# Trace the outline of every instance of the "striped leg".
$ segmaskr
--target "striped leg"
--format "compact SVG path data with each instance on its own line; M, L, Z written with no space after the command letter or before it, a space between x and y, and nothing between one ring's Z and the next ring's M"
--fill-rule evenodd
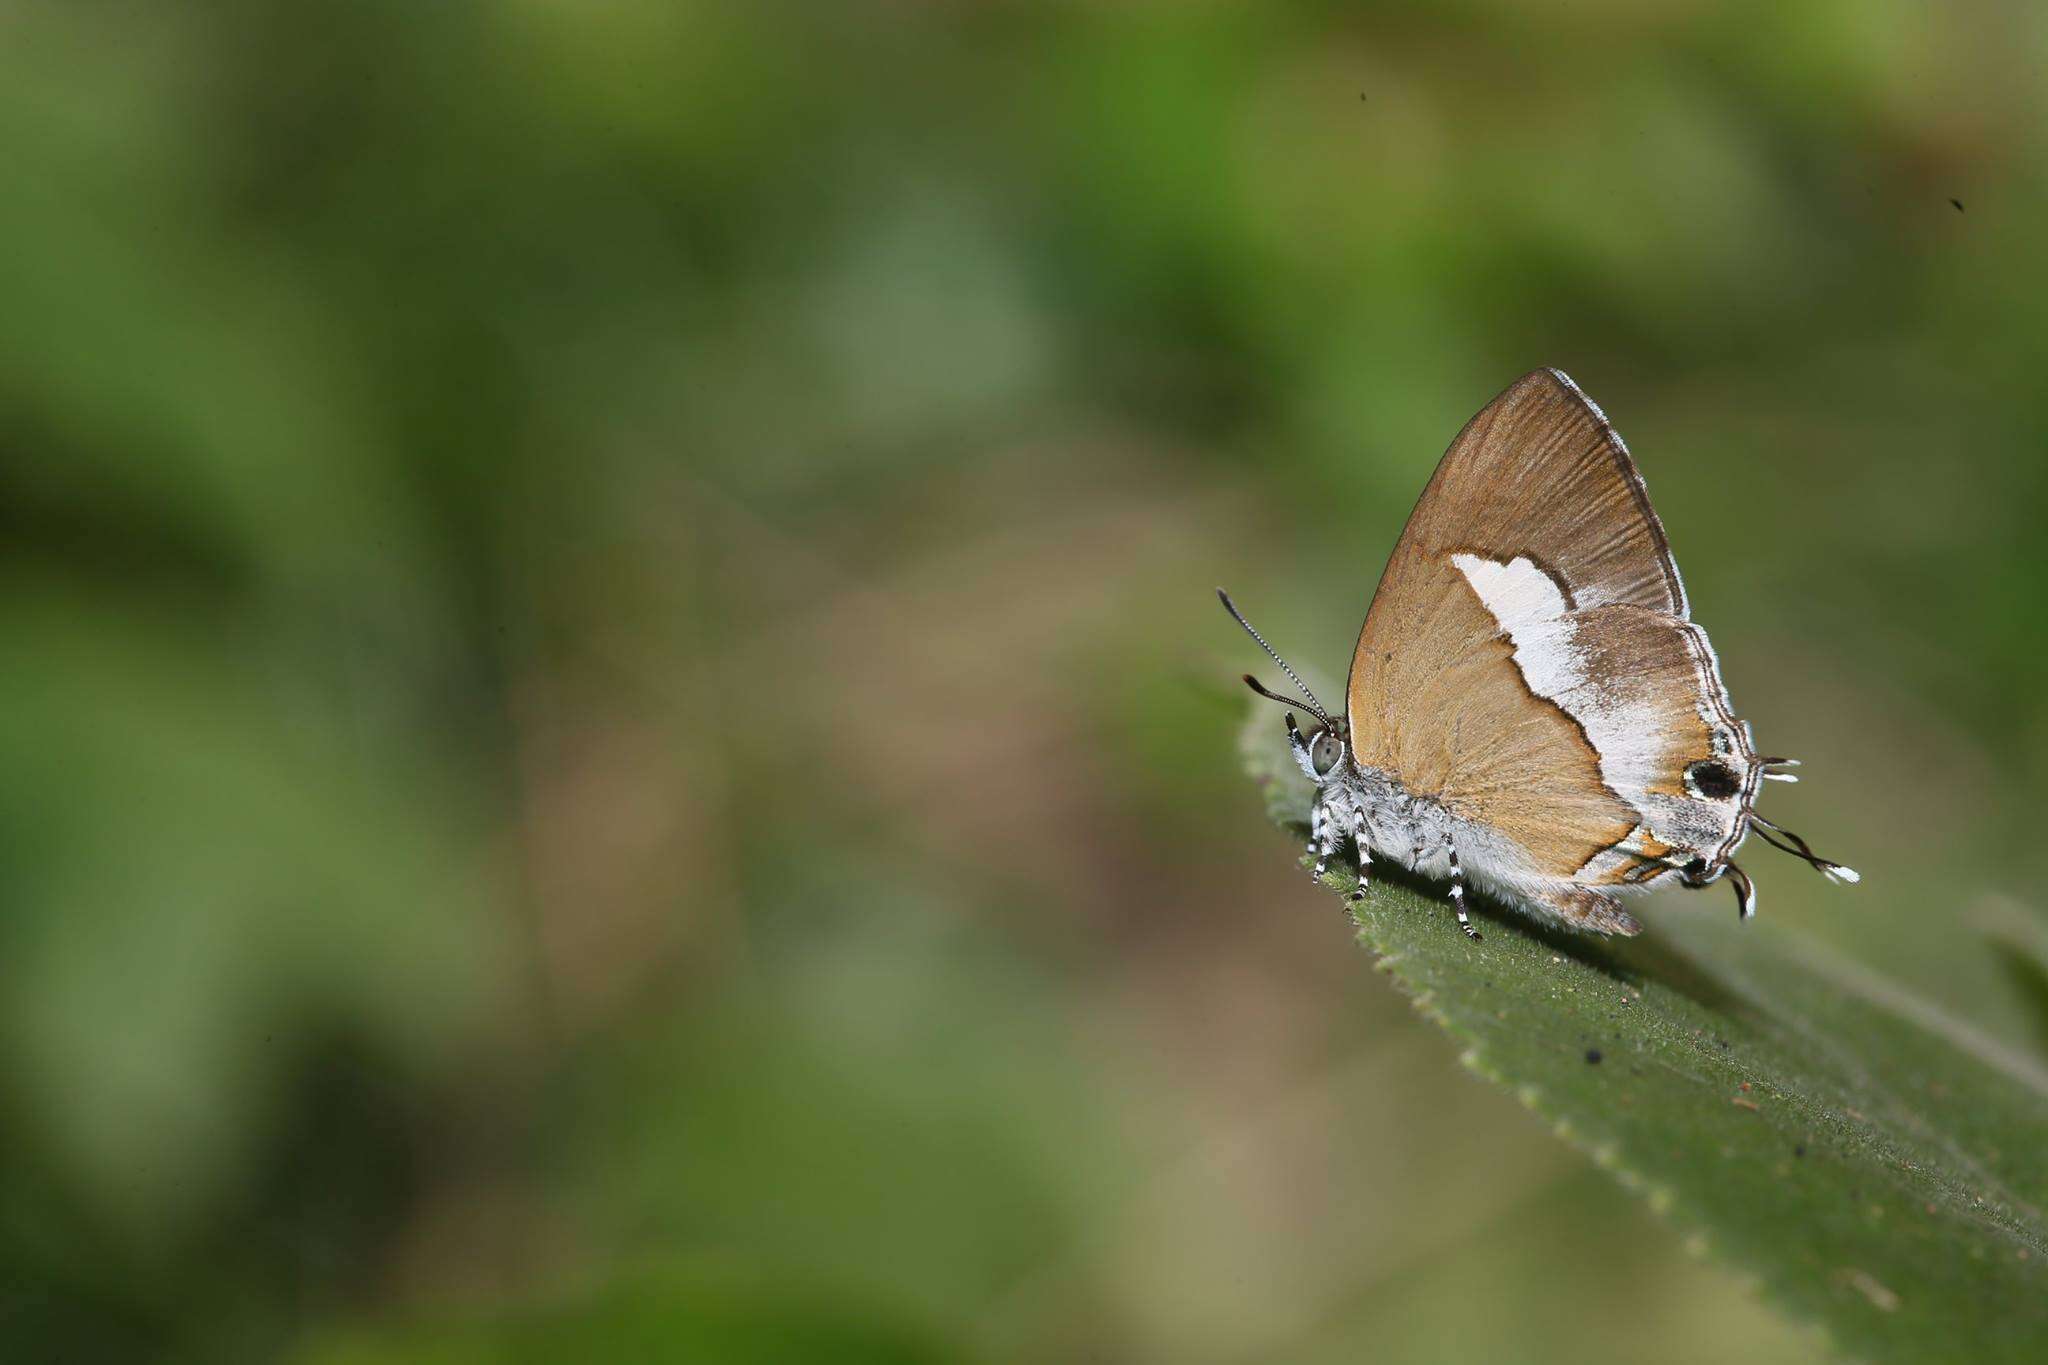
M1475 942L1481 941L1481 936L1469 921L1465 907L1466 888L1454 844L1447 843L1452 884L1450 892L1459 925L1468 938Z
M1326 816L1319 804L1313 824L1315 836L1310 849L1318 855L1313 874L1314 879L1321 882L1329 860L1341 844L1344 835L1336 820Z
M1357 850L1359 871L1359 885L1349 898L1354 903L1363 900L1365 889L1370 885L1371 873L1371 858L1367 824L1363 811L1355 812L1353 834Z

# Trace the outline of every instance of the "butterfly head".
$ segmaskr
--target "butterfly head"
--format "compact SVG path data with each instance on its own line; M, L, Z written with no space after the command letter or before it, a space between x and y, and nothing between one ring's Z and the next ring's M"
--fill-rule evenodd
M1348 764L1348 756L1342 722L1321 718L1305 733L1298 728L1291 710L1286 719L1290 744L1304 773L1319 786L1338 777Z

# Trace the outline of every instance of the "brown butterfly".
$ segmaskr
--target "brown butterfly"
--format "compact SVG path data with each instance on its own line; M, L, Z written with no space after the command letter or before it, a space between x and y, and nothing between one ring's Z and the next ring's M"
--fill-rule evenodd
M1641 931L1617 897L1673 879L1695 889L1729 876L1744 919L1754 913L1754 884L1731 859L1751 830L1835 880L1858 881L1854 870L1815 856L1804 841L1753 811L1762 779L1793 781L1794 760L1757 757L1748 725L1736 718L1704 630L1689 620L1685 589L1639 471L1605 415L1559 370L1530 372L1489 403L1453 441L1411 515L1373 598L1351 663L1345 719L1334 719L1220 590L1225 606L1296 684L1319 724L1304 736L1289 711L1288 736L1298 762L1318 788L1310 825L1318 879L1346 840L1356 842L1363 885L1377 856L1449 882L1460 926L1477 940L1464 908L1466 880L1508 903L1572 929L1632 935ZM1246 676L1262 697L1297 705Z

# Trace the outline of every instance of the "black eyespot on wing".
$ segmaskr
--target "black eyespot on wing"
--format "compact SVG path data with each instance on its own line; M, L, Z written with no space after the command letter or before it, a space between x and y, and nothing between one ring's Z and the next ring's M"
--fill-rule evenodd
M1686 863L1683 869L1684 874L1689 877L1697 877L1706 871L1707 864L1703 857L1695 856Z
M1689 784L1700 796L1715 800L1726 800L1740 791L1740 783L1734 769L1716 758L1695 762L1686 769L1686 776Z

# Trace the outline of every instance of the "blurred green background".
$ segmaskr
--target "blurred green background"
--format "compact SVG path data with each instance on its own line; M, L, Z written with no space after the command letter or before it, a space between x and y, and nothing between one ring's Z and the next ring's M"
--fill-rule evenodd
M1806 1359L1816 1344L1496 1093L1374 973L1237 770L1235 675L1259 661L1212 599L1220 581L1314 680L1336 680L1387 549L1444 445L1479 404L1534 365L1565 367L1631 440L1759 744L1808 763L1768 810L1867 876L1852 893L1759 851L1762 915L1828 940L2004 1036L2027 1039L2023 1002L1985 938L2043 934L2048 462L2047 9L2001 3L845 4L550 0L264 4L7 3L0 55L0 545L0 866L0 1351L7 1359L1309 1361ZM1666 893L1646 913L1726 918L1733 900Z

